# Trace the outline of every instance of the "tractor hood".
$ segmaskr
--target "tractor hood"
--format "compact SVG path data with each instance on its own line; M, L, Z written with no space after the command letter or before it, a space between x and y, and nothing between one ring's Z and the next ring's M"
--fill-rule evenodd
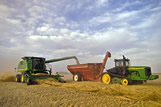
M144 71L145 72L146 80L153 80L159 78L159 76L157 75L152 75L151 68L152 67L146 66L129 66L127 69L130 71L138 71L143 72Z

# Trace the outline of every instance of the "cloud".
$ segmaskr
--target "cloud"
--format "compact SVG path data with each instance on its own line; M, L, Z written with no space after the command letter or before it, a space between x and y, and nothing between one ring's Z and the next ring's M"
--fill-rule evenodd
M107 4L108 0L96 0L96 3L97 7L104 5L105 5L106 2Z
M11 64L10 62L11 68L10 69L17 65L19 59L23 56L37 56L44 57L48 59L57 58L65 56L71 56L75 55L79 58L81 63L96 62L102 62L104 55L107 50L112 53L112 57L108 63L107 68L114 66L113 61L114 58L121 58L121 55L125 55L132 60L132 64L137 65L148 65L154 67L154 72L161 70L156 65L160 64L159 60L161 52L160 45L160 33L160 3L152 4L147 1L146 3L141 1L131 2L130 1L124 2L118 2L113 4L114 1L104 0L99 0L93 1L89 0L85 1L58 1L56 0L47 2L34 0L35 1L15 2L11 5L6 2L0 4L0 24L4 26L0 26L0 38L1 60L5 60L7 61L0 66L5 72L6 66L10 59L12 59ZM66 64L72 63L74 62L62 62L61 65L57 64L54 66L56 71L61 71L65 70ZM64 68L60 67L64 65Z
M14 19L8 19L10 18L6 19L6 21L12 24L20 24L22 22L20 20Z
M135 45L131 45L132 42L136 42L138 39L137 35L135 33L131 32L130 32L126 29L114 29L109 31L97 33L93 35L91 35L86 32L82 32L82 33L78 31L71 31L68 29L60 29L59 35L44 36L36 35L28 36L30 37L26 40L31 43L29 44L34 44L34 43L36 44L32 46L34 47L35 46L41 47L47 49L46 46L49 46L49 48L53 47L53 49L61 49L61 50L65 48L69 49L72 48L73 50L78 49L84 52L90 50L93 55L96 53L103 52L101 51L106 52L106 50L112 46L115 51L115 48L118 48L118 46L122 48L130 48L130 46L135 47ZM45 31L48 32L48 30ZM121 42L124 41L124 43ZM45 45L45 46L42 45L46 44ZM52 45L52 46L49 45L53 44ZM84 47L85 45L87 47ZM62 43L64 44L59 44ZM104 47L107 46L109 47ZM82 46L83 44L84 46ZM66 35L67 34L69 35Z
M144 4L139 1L132 1L134 2L127 1L125 2L124 0L124 3L120 3L121 6L117 6L116 8L110 10L115 13L121 12L127 9L128 8L137 6L142 4Z
M15 10L16 9L10 8L7 6L3 4L0 4L0 18L7 17L9 17L11 12L14 12Z
M146 27L146 29L150 27L153 27L157 25L158 25L159 21L161 18L161 13L158 13L154 12L154 13L148 16L147 18L143 17L144 18L142 22L132 27L135 29L145 29ZM155 19L155 20L154 21L154 19ZM159 26L157 26L157 27L158 27Z
M97 26L101 24L108 23L112 24L110 25L115 25L113 24L117 23L117 25L121 23L123 22L121 21L125 22L132 21L130 20L135 20L141 13L141 11L138 11L134 10L132 11L125 11L117 13L113 12L109 12L109 11L100 16L93 17L90 21L89 19L89 23L93 26Z

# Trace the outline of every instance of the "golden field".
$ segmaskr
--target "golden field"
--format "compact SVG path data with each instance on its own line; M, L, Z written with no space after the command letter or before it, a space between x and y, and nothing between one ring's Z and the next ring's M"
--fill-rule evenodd
M57 107L61 106L72 107L90 107L121 107L119 106L126 107L161 107L161 78L157 79L158 80L149 81L145 84L139 85L134 85L124 86L117 84L113 84L107 85L101 82L94 82L90 81L76 82L71 81L71 75L67 74L64 74L66 78L67 82L68 83L60 83L52 79L42 80L38 80L39 84L35 85L30 85L28 86L24 83L18 83L14 82L14 79L15 75L11 74L0 75L0 107L26 107L30 106L43 107Z

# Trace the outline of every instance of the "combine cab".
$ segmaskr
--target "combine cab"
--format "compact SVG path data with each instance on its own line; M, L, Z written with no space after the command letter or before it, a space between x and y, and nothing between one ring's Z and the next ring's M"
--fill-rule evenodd
M123 59L115 59L115 67L107 70L107 72L103 73L101 78L102 82L106 83L104 84L115 83L121 83L123 85L138 84L138 83L141 84L144 82L146 82L148 80L153 80L158 78L160 76L156 75L152 75L151 72L151 68L147 66L130 66L130 61L131 60L127 59L123 56Z

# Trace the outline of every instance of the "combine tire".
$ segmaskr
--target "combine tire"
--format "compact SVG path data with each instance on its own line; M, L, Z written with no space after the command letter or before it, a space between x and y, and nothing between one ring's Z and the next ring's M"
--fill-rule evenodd
M73 81L77 81L75 82L81 81L81 75L79 73L75 73L77 74L74 74L73 79Z
M24 83L25 83L25 75L23 73L21 76L21 82Z
M130 85L132 84L132 80L130 79L124 78L123 77L121 82L123 86L124 84L125 86Z
M107 73L103 73L101 77L101 81L106 84L110 84L111 82L111 76Z
M16 77L16 82L21 82L21 74L17 74Z

